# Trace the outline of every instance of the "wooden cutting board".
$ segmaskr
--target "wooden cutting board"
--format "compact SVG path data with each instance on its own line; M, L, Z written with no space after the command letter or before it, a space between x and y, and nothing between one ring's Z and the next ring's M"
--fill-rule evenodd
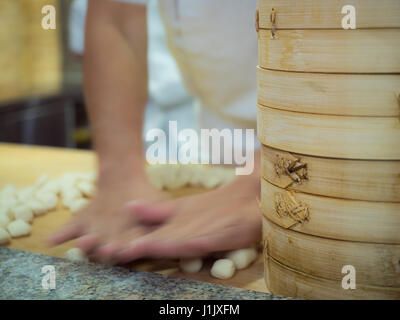
M43 173L55 178L66 172L82 172L93 171L96 166L96 160L93 152L45 147L35 147L31 146L0 143L0 189L9 183L19 187L29 186ZM259 259L250 267L237 273L231 280L220 280L212 278L209 274L211 261L207 262L200 273L192 275L182 274L177 267L177 261L161 260L144 260L133 263L129 268L169 275L182 278L198 280L263 292L269 292L265 285L263 260L260 254ZM73 242L68 242L56 247L50 248L45 244L44 239L63 225L71 218L71 212L62 209L34 218L31 236L12 240L11 244L6 247L59 257L64 257L67 250L73 246ZM186 188L173 193L172 197L176 197L203 191L195 188Z

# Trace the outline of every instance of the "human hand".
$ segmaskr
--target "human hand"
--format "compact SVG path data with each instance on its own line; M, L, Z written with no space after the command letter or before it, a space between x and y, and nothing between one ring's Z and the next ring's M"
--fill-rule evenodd
M120 263L126 263L143 257L162 258L178 258L204 256L211 252L232 250L251 246L261 239L261 218L256 197L259 191L258 183L248 182L243 178L237 178L235 182L222 188L210 192L178 199L153 203L146 201L134 201L127 205L131 215L142 227L147 226L154 228L141 233L134 229L127 229L122 232L107 245L96 252L100 260L110 260Z
M125 231L135 232L138 236L143 235L151 230L150 226L139 224L130 214L124 203L137 199L146 199L146 201L158 201L166 198L166 195L156 189L148 182L147 177L138 175L134 176L128 173L117 175L104 175L99 179L98 188L98 192L89 205L75 215L71 222L70 222L55 233L48 239L49 245L57 245L70 240L76 239L76 247L82 249L85 253L90 255L96 252L97 248L111 242L120 234Z

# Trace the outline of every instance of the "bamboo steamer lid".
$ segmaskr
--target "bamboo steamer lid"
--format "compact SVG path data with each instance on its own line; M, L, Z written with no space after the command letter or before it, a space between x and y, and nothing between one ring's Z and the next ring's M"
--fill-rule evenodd
M307 234L333 239L366 242L400 244L400 203L348 200L285 190L273 185L262 178L261 183L261 210L264 216L281 227Z
M271 39L271 31L260 29L258 33L259 41L259 65L264 68L277 70L307 72L352 73L400 73L400 29L318 30L277 30L275 39Z
M272 293L296 298L307 299L317 299L326 300L341 299L345 300L362 299L400 299L400 289L392 287L370 286L357 283L355 290L344 290L341 285L341 281L337 281L320 278L294 270L280 263L267 255L265 255L264 269L266 285Z
M356 25L357 29L368 28L400 28L400 2L397 0L340 0L318 1L318 5L314 0L258 0L259 20L259 28L271 29L271 24L270 15L273 8L276 15L276 29L342 29L341 23L342 19L345 15L341 13L342 7L346 5L351 5L355 7L356 11Z
M271 148L263 145L261 148L261 154L262 176L271 183L281 188L313 194L347 199L377 201L400 202L400 161L392 161L384 160L380 161L370 160L351 160L309 156L293 153Z
M351 159L386 160L400 160L400 122L398 117L359 117L310 114L280 110L258 105L257 117L257 134L261 143L271 147L297 153L318 156Z
M257 72L258 78L258 104L283 110L309 113L358 116L376 116L380 117L387 116L400 117L400 75L374 74L369 75L351 74L302 73L279 71L258 68Z
M266 253L280 263L293 269L314 276L332 280L341 281L343 277L342 268L347 265L352 265L356 270L356 279L358 284L400 288L400 244L384 244L370 243L336 240L309 235L283 228L271 222L267 219L263 217L263 234L265 242Z

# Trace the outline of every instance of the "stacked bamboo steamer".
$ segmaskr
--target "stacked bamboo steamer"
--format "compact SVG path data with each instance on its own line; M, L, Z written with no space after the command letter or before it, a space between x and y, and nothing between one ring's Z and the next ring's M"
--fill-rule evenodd
M266 284L273 293L307 299L400 299L400 0L329 0L316 2L312 0L259 0L256 16L259 44L258 89L258 137L262 144L261 208L263 215L263 228ZM357 30L342 30L341 20L345 16L341 12L343 5L353 5L356 9ZM356 288L347 290L342 287L342 281L347 274L342 272L342 268L349 265L354 267Z

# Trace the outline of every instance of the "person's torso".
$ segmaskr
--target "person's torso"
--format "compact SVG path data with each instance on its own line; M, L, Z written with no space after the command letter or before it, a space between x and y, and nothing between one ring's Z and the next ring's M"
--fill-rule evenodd
M219 117L233 126L235 122L247 127L255 125L256 117L256 76L257 54L257 36L254 26L254 13L256 9L257 0L159 0L160 11L165 25L168 45L177 61L185 83L190 92L198 98L201 107L208 115L202 118Z

